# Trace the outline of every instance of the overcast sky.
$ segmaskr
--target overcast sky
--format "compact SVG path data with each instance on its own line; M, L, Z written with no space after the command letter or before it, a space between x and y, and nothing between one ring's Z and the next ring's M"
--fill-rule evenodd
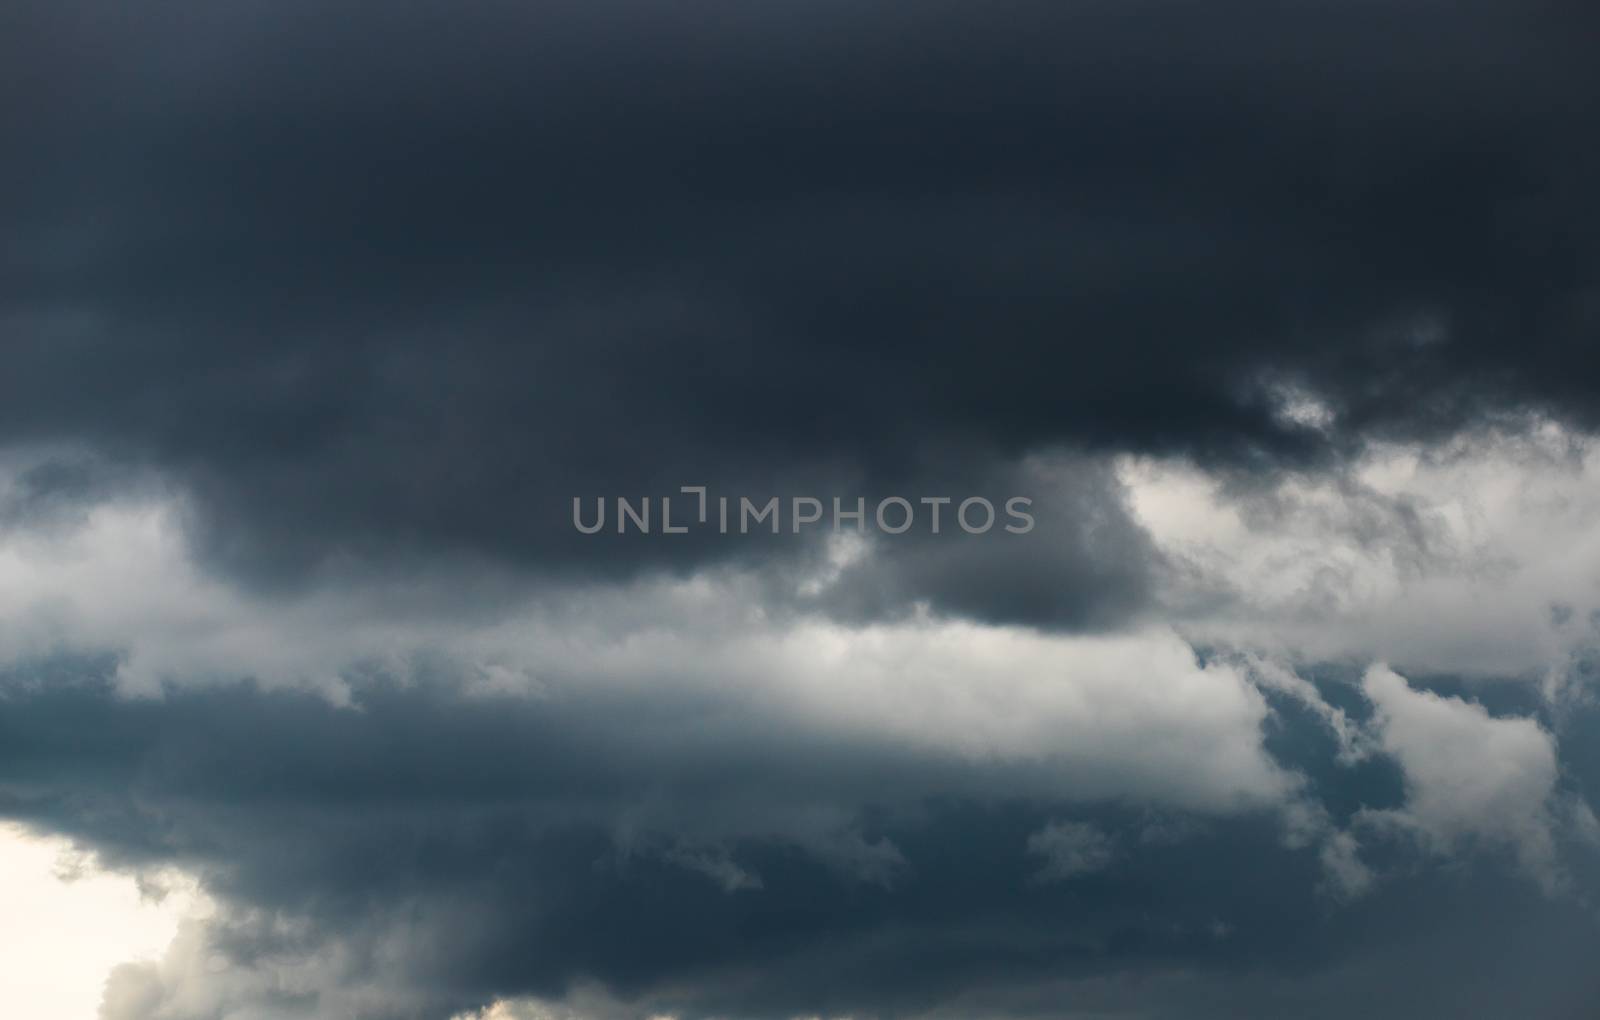
M1579 0L1190 2L1184 0L411 2L12 0L0 17L0 1014L43 1020L896 1020L1592 1018L1600 1002L1600 147L1597 7ZM649 534L628 525L618 501L653 510ZM740 517L776 497L776 525Z

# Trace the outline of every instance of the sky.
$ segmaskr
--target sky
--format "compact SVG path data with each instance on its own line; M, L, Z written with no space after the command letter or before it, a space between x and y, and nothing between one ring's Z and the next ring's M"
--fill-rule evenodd
M1573 0L723 2L400 3L17 0L0 11L0 850L0 1014L48 1020L956 1020L1593 1017L1600 982L1600 221L1596 9Z

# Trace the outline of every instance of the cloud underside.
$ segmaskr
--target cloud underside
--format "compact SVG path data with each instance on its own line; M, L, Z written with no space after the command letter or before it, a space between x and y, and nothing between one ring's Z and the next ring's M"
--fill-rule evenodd
M1367 672L1345 717L1356 756L1308 703L1247 682L1248 666L1202 668L1148 636L1144 674L1124 674L1121 692L1095 692L1095 649L1054 648L1053 690L1006 689L1002 678L969 679L1063 737L1036 750L1025 735L977 749L911 713L860 711L858 724L802 723L735 690L720 699L634 692L625 700L582 683L530 698L438 674L368 680L341 706L318 694L225 684L132 701L113 692L109 663L59 662L49 685L12 675L0 719L7 779L0 810L95 849L100 867L135 872L174 867L195 876L224 909L186 924L162 958L117 968L106 985L103 1018L451 1016L476 1010L573 1016L1066 1015L1113 1007L1173 1016L1381 1009L1376 989L1403 983L1411 1001L1483 1016L1535 1000L1552 1016L1578 1016L1595 991L1585 961L1596 937L1583 890L1593 881L1595 823L1569 779L1556 774L1556 738L1539 723L1417 688L1382 667ZM1176 682L1235 709L1163 727L1158 716L1176 708L1149 687ZM1096 745L1090 732L1121 716L1144 728ZM894 686L893 678L858 673L852 687ZM1505 933L1516 932L1528 955L1506 959Z
M951 495L1002 484L1020 456L1044 446L1182 454L1247 467L1318 464L1373 436L1412 439L1539 411L1591 425L1597 160L1586 115L1596 71L1577 41L1594 16L1580 5L1238 5L1241 33L1220 13L1158 3L1145 22L1112 6L1014 3L999 11L892 12L875 4L767 17L712 3L694 15L613 3L462 12L415 4L378 30L355 4L277 5L250 15L78 13L78 4L22 5L5 37L7 159L0 422L9 437L83 441L178 481L191 497L205 557L253 584L291 584L318 570L473 555L532 570L625 573L736 557L750 551L714 541L578 541L563 496L637 496L700 483L747 495Z
M1600 648L1596 332L1600 313L1593 9L1576 3L1114 4L886 5L404 4L380 18L350 2L124 10L72 0L9 5L0 22L0 817L71 840L98 869L141 879L185 874L208 898L159 958L131 959L106 978L100 1020L609 1020L622 1017L1586 1016L1597 996L1595 677ZM682 485L737 499L1032 498L1032 531L842 529L583 535L571 500L687 499Z

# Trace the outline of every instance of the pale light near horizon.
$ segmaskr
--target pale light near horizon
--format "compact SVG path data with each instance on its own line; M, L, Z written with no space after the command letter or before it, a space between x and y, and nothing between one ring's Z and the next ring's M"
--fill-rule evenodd
M142 893L132 876L105 871L77 853L66 839L36 836L20 825L0 822L0 999L8 1014L33 1020L93 1020L97 1018L106 977L120 963L159 958L174 938L181 919L198 909L201 898L191 881L162 876L170 891L158 901Z

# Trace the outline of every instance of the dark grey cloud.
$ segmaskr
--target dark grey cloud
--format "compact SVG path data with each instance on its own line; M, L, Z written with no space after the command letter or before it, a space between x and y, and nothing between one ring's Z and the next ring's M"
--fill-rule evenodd
M803 595L798 602L847 620L900 616L921 609L985 621L1084 630L1117 626L1147 607L1160 578L1171 569L1146 533L1129 515L1122 486L1108 465L1088 458L1054 455L1016 466L989 467L961 489L963 475L946 462L944 477L957 479L938 505L911 500L912 527L901 535L885 535L869 523L870 547L860 556L822 574L828 581ZM972 503L967 519L974 535L961 524L966 493L988 493L988 505ZM884 511L891 527L899 527L905 507L893 506ZM1020 495L1028 502L1008 506L1010 498ZM938 532L933 531L935 510L939 513Z
M1535 409L1593 422L1587 354L1595 325L1596 152L1586 118L1596 75L1580 42L1594 17L1583 4L1263 4L823 6L752 10L733 5L402 5L379 19L350 4L121 9L90 3L13 5L6 37L3 304L0 433L10 440L77 440L167 474L195 497L197 542L210 562L257 581L293 580L336 558L372 564L444 554L485 556L546 570L621 572L748 554L717 540L576 542L566 516L571 495L646 495L701 481L751 495L909 492L951 484L950 457L1009 463L1038 448L1165 451L1254 466L1314 463L1375 435L1422 434ZM1312 390L1335 416L1326 433L1280 415L1273 386ZM980 616L1050 617L1049 601L1019 608L972 596ZM1051 581L1091 599L1098 579L1069 571Z
M0 529L38 528L81 524L88 509L124 490L128 480L100 469L98 465L80 458L47 458L16 472L0 499Z

